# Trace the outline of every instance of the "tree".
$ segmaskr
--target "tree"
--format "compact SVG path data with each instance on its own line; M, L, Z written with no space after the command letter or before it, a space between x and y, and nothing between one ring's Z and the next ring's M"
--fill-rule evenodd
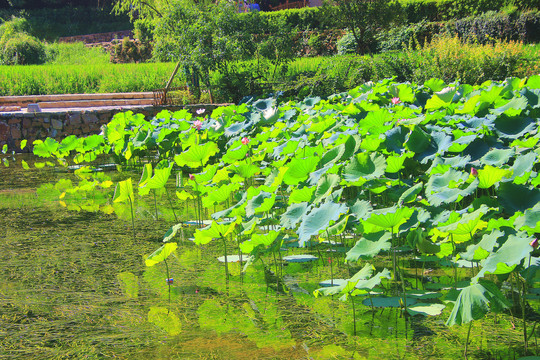
M392 25L401 21L404 16L401 6L398 1L394 0L327 0L324 4L321 10L325 19L330 22L335 26L341 28L347 28L353 35L357 45L357 52L362 54L371 52L369 46L378 30L390 27Z

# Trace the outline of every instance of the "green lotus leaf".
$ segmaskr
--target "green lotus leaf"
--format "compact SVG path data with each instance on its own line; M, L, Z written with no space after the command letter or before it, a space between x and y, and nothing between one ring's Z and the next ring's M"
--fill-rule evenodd
M345 146L344 144L340 144L330 150L327 151L322 157L319 164L322 168L323 167L328 164L332 164L340 160L341 158L345 152Z
M441 91L444 87L445 89L446 85L444 81L440 79L436 78L431 78L424 83L424 87L425 86L429 88L434 92L436 92Z
M469 178L468 174L454 169L450 169L442 174L435 174L430 177L426 185L425 193L431 205L438 206L444 203L451 203L457 201L461 195L463 197L463 190L458 187Z
M281 215L280 219L280 223L284 228L289 229L294 229L298 223L306 214L309 211L310 207L308 202L301 202L299 203L294 203L290 205L285 213Z
M477 244L469 245L466 252L460 253L461 258L470 261L479 261L484 259L488 257L497 243L497 239L504 235L504 233L494 228L489 234L484 234L481 241Z
M256 214L268 212L274 204L276 199L276 194L262 191L260 193L247 201L246 212L246 216L250 217Z
M404 167L404 163L407 158L410 158L414 156L414 154L409 152L410 153L403 154L399 156L392 155L388 157L387 156L386 162L387 160L387 167L385 171L388 173L397 173L401 171Z
M329 116L324 116L322 119L318 118L319 119L315 118L312 119L312 123L309 127L307 131L312 132L318 133L322 133L329 130L329 129L335 125L338 119L335 116L331 115L327 115ZM321 120L316 122L315 123L314 119Z
M240 178L244 179L248 179L261 172L261 170L257 165L249 163L243 162L237 165L233 165L231 168L232 171L240 176Z
M295 158L290 161L287 165L288 169L284 176L283 180L285 184L290 185L296 185L303 181L305 181L309 176L315 169L320 159L315 156L304 158Z
M356 261L360 258L365 259L370 259L379 254L381 251L390 249L391 245L390 238L391 240L391 234L386 231L382 231L374 233L368 234L364 234L362 238L358 240L354 247L347 252L346 261Z
M196 229L194 236L194 243L197 245L203 245L208 243L212 241L213 239L225 237L233 231L236 225L235 222L227 224L222 224L212 221L211 225L208 226L202 229Z
M267 247L271 245L277 238L280 233L281 232L273 230L265 234L252 234L251 239L244 242L239 245L240 249L243 253L249 254L256 248L261 245Z
M507 163L509 159L513 156L515 152L511 147L510 149L495 149L490 151L483 156L480 160L481 163L485 165L500 166Z
M343 215L338 221L326 229L326 231L322 232L319 236L319 238L328 238L328 236L336 236L342 234L345 230L347 226L349 217L351 215Z
M406 207L394 207L377 210L372 211L370 217L364 220L369 223L377 226L384 229L391 229L392 232L397 233L399 226L406 222L414 213L414 209Z
M409 233L411 234L415 234L415 232L417 236L419 231L420 233L415 242L415 244L419 251L424 254L438 254L441 250L441 246L432 242L425 236L421 230L422 229L415 229L418 231ZM409 236L406 237L409 239Z
M300 245L302 248L306 242L310 240L311 236L316 235L325 230L340 218L341 214L347 213L348 209L346 205L327 201L319 207L312 210L308 215L304 217L297 231Z
M499 202L508 213L513 214L517 211L523 212L528 209L532 208L540 202L540 190L522 185L512 184L514 183L501 183L497 191L497 194L499 198Z
M222 186L216 187L212 190L207 192L206 196L202 198L203 205L206 209L214 205L220 204L228 200L233 192L239 189L241 185L237 183L230 183L228 184L223 184Z
M204 184L211 181L216 182L220 182L215 180L215 176L217 172L219 166L217 164L215 165L208 165L204 168L202 172L197 174L193 174L195 181L199 184ZM228 178L228 172L227 175L227 180Z
M305 187L301 188L295 188L291 193L289 197L289 204L305 202L310 202L312 198L315 191L315 187Z
M431 140L430 136L418 126L415 126L411 132L407 136L404 144L409 150L415 153L421 153L429 147Z
M405 203L409 203L415 201L417 198L418 194L422 191L423 187L423 183L421 182L406 190L400 197L398 201L398 206L402 206Z
M369 201L363 200L357 200L354 205L350 208L350 212L359 220L367 218L367 217L371 212L372 211L372 207Z
M446 306L443 304L439 304L435 303L431 304L421 303L417 303L411 306L407 306L407 312L412 316L420 315L425 316L437 316L441 314Z
M514 180L530 172L536 162L537 157L534 152L530 152L524 155L517 156L512 167L512 177L508 180ZM513 182L516 183L516 181Z
M192 168L197 168L205 165L211 157L218 153L219 149L217 144L213 142L207 142L202 145L198 144L191 145L188 150L181 153L175 156L174 159L178 166L188 166Z
M117 203L127 201L125 200L133 201L133 187L132 183L131 178L127 178L129 179L122 181L117 184L113 198L113 202Z
M163 261L167 259L170 254L174 252L177 248L178 244L174 242L168 242L162 246L153 253L146 258L145 262L146 266L150 267Z
M345 166L343 170L343 177L346 182L355 182L361 179L365 180L376 179L384 174L386 167L386 162L384 156L373 153L369 154L366 152L358 154L352 158L350 163Z
M427 100L426 104L424 107L425 110L436 110L442 108L448 108L452 102L452 100L457 90L454 88L445 88L440 91L435 93L431 98Z
M501 181L503 177L508 177L512 175L512 171L501 169L488 165L482 169L478 170L479 188L486 189Z
M446 323L447 326L460 325L483 318L486 313L490 311L499 312L506 308L510 307L510 302L504 296L494 283L487 281L481 281L478 283L472 284L462 289L460 292L453 309Z
M482 265L482 268L478 274L471 280L476 281L481 278L486 274L490 273L495 274L501 274L510 272L517 265L533 251L533 247L529 243L535 238L528 236L523 232L519 232L515 235L511 234L506 241L496 252L492 252L485 260ZM498 266L500 265L505 265L502 267Z
M400 308L404 306L404 302L402 297L387 297L384 296L380 297L375 297L367 298L362 301L362 304L366 306L372 306L376 308L389 308L387 307L396 308ZM413 298L406 298L407 306L416 304L417 300Z
M335 186L339 184L340 180L339 176L334 174L325 174L319 179L314 195L313 204L317 204L328 196L332 191Z
M372 275L375 269L372 265L368 263L359 271L344 283L342 285L325 288L318 289L313 292L316 297L320 294L327 296L333 295L346 292L352 290L360 280L364 280L369 279Z
M59 146L59 143L55 140L51 138L46 138L45 141L39 140L35 140L33 143L33 151L34 155L45 158L50 157L56 152Z
M523 110L527 108L528 104L527 98L523 97L514 97L504 104L497 107L498 108L490 109L490 113L500 116L500 115L504 114L511 117L520 115Z
M169 167L158 169L154 169L154 175L149 179L147 181L145 185L146 186L151 189L159 189L164 188L167 183L168 179L169 179L172 168L172 164L168 166Z

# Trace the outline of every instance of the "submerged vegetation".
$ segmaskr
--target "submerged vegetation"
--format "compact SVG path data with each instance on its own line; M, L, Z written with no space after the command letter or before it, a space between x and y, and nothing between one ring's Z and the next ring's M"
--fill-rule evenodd
M157 293L156 306L149 308L148 321L179 339L192 321L178 306L202 291L219 297L197 302L198 329L224 334L240 331L260 347L293 352L293 344L314 348L313 357L450 358L504 358L537 354L537 241L540 193L537 172L540 75L526 79L512 78L502 82L489 81L476 86L431 79L422 85L384 80L325 98L311 97L298 102L280 102L273 98L215 109L212 114L164 111L150 121L130 112L117 114L99 135L33 142L33 153L40 158L33 167L55 167L75 170L74 174L42 187L38 193L71 210L116 215L130 223L132 243L138 243L140 205L154 219L168 219L159 240L165 243L145 251L146 275L122 275L128 298L139 286L149 286ZM108 168L95 162L109 156L122 172L114 177L101 171ZM260 302L270 292L276 296L261 309ZM182 290L193 285L189 296Z

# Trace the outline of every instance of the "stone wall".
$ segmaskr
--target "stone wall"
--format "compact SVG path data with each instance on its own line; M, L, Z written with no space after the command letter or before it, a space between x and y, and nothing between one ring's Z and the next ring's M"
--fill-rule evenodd
M60 37L57 42L64 42L68 43L75 42L82 42L86 44L95 43L110 42L115 39L121 40L125 37L130 37L128 38L133 39L133 33L130 29L125 31L122 31L103 33L92 34L67 37Z
M95 110L60 112L22 113L24 112L4 113L0 113L0 148L7 143L9 151L21 152L20 145L22 139L27 139L27 147L22 151L27 152L31 151L33 141L37 139L45 140L48 136L59 141L70 135L84 136L101 133L101 125L107 124L114 115L119 112L127 111L128 109L116 109L112 110ZM146 119L151 120L156 114L165 109L173 111L179 110L185 108L181 106L169 106L165 107L149 107L130 109L135 113L140 113L144 114ZM193 113L196 109L205 108L207 114L220 105L194 105L185 107Z

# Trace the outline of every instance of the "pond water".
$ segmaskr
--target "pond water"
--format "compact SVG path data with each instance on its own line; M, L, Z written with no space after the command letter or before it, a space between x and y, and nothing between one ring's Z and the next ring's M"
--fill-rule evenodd
M153 199L138 201L135 208L135 241L129 216L120 212L87 211L75 207L67 208L38 189L45 183L55 183L60 174L48 166L36 170L32 158L25 157L32 170L22 170L19 156L15 161L0 170L0 343L0 359L356 359L462 359L467 327L446 327L444 323L450 311L447 307L438 317L404 316L400 308L374 308L362 305L362 298L355 299L356 337L354 331L351 302L339 302L338 297L313 297L319 282L329 279L331 270L335 278L348 278L364 265L353 266L344 262L342 252L327 252L328 247L286 250L282 256L306 254L318 257L314 262L288 263L276 268L272 258L266 260L267 272L259 261L248 269L242 277L240 263L229 264L230 282L226 283L224 264L216 259L223 254L222 244L215 242L199 247L188 240L195 229L185 226L185 240L180 242L176 255L168 261L170 276L174 279L169 291L164 263L145 267L144 258L159 247L166 230L176 223L165 197L157 199L157 219ZM484 320L473 323L469 359L501 359L518 358L521 341L519 331L513 330L511 316L489 314ZM375 263L377 269L392 266L384 256ZM191 212L178 206L176 214L186 221ZM443 277L451 274L433 272L428 275ZM113 177L127 177L131 174L113 173Z

